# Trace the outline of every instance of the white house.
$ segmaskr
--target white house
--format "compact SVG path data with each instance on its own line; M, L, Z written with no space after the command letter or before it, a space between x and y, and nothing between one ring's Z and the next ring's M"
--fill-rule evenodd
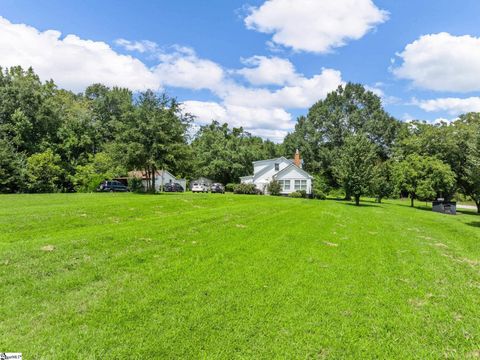
M155 178L155 191L160 191L160 187L166 184L171 183L176 183L180 184L185 192L186 188L186 179L179 179L166 170L157 170ZM142 182L145 189L147 189L148 182L151 180L147 178L147 174L143 171L132 171L127 174L131 177L136 177L142 179Z
M302 169L302 162L298 149L295 154L295 158L291 160L284 157L275 158L275 159L262 160L253 162L254 170L254 174L251 176L240 177L241 183L253 183L259 189L265 193L267 193L267 185L273 180L277 180L283 189L281 193L286 195L295 191L304 190L309 194L312 194L312 183L313 177Z

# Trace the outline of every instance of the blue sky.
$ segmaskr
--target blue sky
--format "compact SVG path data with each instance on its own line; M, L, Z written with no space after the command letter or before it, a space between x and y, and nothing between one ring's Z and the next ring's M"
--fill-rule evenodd
M421 119L433 122L439 119L452 120L465 111L480 111L480 30L478 26L479 0L450 1L446 0L401 1L385 0L284 0L134 1L57 1L0 0L0 66L10 66L17 64L34 67L43 79L54 78L60 86L81 92L91 81L123 86L138 90L149 88L167 92L185 103L186 110L197 115L198 125L213 119L229 122L232 126L243 126L253 133L278 141L293 128L297 116L306 113L309 106L340 84L349 81L363 83L382 97L386 110L401 120Z

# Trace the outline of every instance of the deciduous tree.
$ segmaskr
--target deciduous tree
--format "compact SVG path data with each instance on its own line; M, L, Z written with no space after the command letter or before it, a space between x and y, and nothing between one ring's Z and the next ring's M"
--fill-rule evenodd
M347 137L338 159L334 167L334 172L339 182L343 187L346 193L350 194L354 197L355 203L358 207L360 201L360 197L368 192L370 187L373 176L373 172L377 156L375 144L374 146L365 134L355 134Z
M416 154L411 154L401 161L395 164L394 169L394 175L397 188L399 192L407 193L411 201L411 205L413 208L415 199L432 200L435 196L439 195L449 198L453 193L455 182L455 175L452 171L449 165L434 157L423 156Z

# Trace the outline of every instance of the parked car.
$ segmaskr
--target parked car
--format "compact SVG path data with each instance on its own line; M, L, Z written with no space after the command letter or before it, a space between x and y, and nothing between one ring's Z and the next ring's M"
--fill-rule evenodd
M219 193L223 194L225 193L225 189L223 185L219 183L213 183L211 187L211 192L214 193Z
M208 192L208 188L205 184L195 183L192 186L192 192L200 192L204 193Z
M102 192L125 192L129 191L128 187L120 182L118 181L104 181L97 187L97 191Z
M183 192L184 190L182 186L180 184L176 183L169 183L164 185L164 191L167 192Z

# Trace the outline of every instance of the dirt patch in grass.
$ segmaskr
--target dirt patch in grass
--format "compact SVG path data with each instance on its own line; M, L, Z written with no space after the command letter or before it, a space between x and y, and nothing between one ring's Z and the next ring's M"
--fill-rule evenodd
M426 305L427 304L427 300L423 299L410 299L409 302L411 305L417 308L420 308Z
M330 242L324 241L323 243L328 246L333 247L338 247L338 244Z
M446 257L456 262L471 265L469 266L475 267L480 265L480 261L467 258L460 258L453 256L449 254L443 253L442 256Z
M468 354L469 358L476 359L480 358L480 350L475 350L477 351L474 351L470 353L469 352L469 356Z
M47 246L43 246L41 249L42 251L51 252L55 250L55 247L52 245L45 245Z
M476 260L468 259L469 258L464 258L459 260L462 261L460 262L466 263L472 266L476 266L480 265L480 261Z

